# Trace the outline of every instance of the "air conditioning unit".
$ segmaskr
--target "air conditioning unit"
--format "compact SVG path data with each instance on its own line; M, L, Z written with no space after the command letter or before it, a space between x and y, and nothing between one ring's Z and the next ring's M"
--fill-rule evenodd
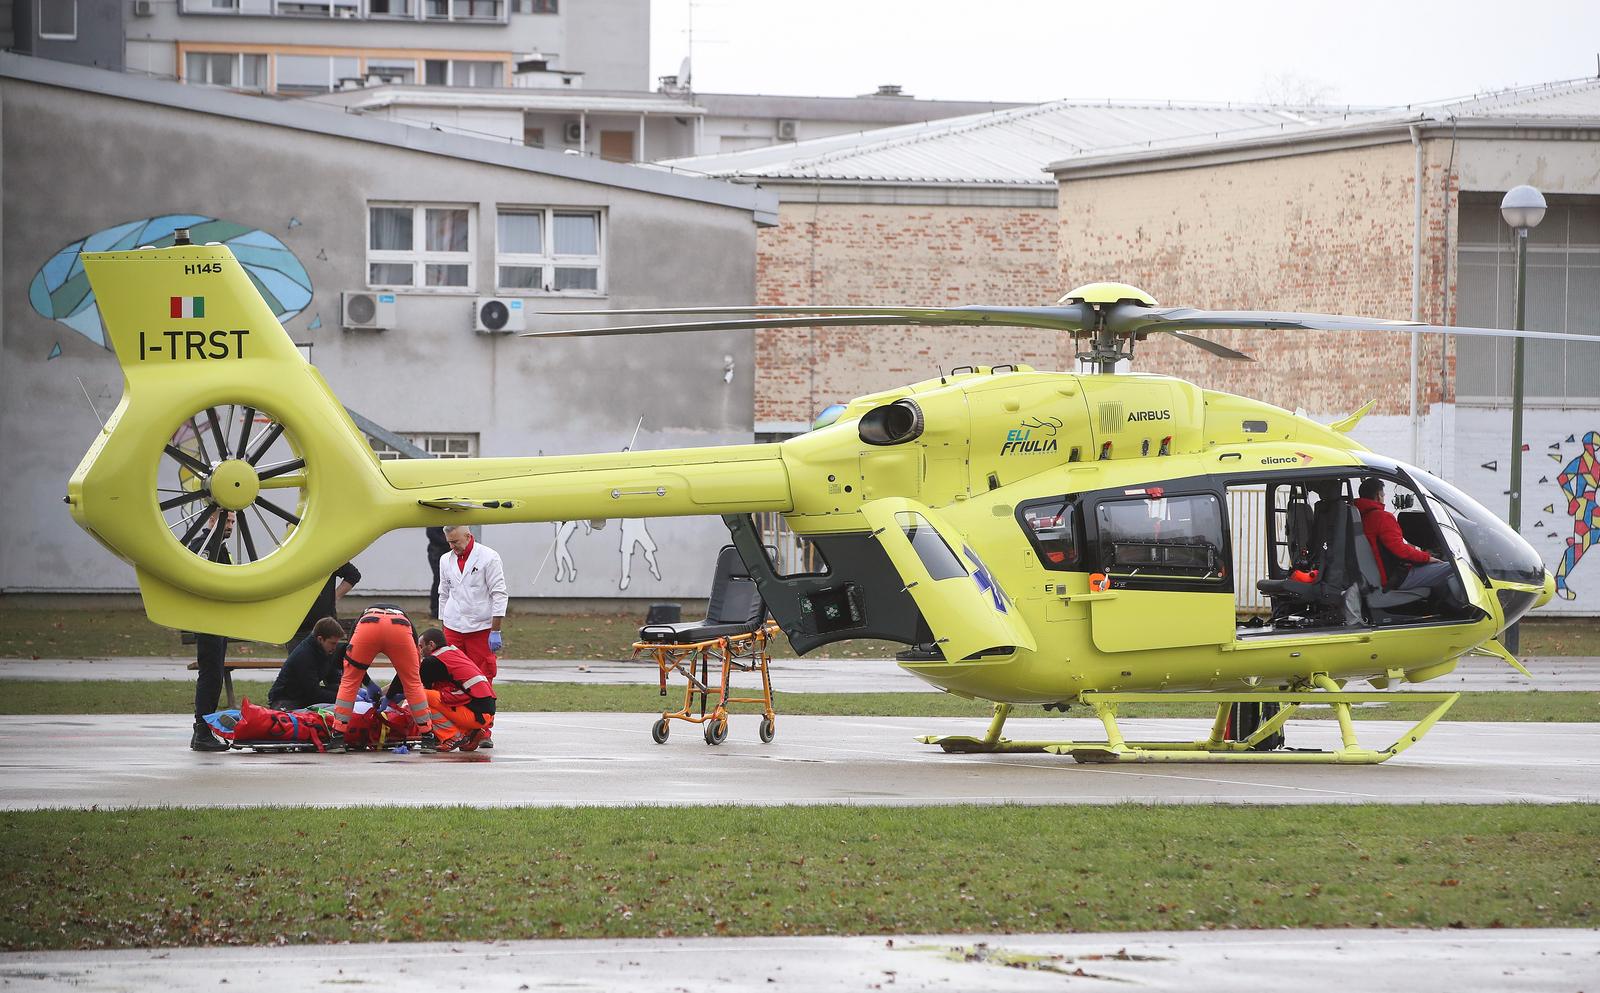
M397 319L396 294L387 292L342 292L341 297L342 326L347 329L383 330L394 327Z
M482 297L476 300L474 306L474 329L479 333L514 333L526 330L524 303L523 299Z
M778 119L776 125L776 138L781 141L793 141L798 140L798 121L794 119Z
M579 122L575 121L568 121L564 123L563 132L565 143L569 145L579 145L583 138L583 130Z
M152 0L134 0L133 5L133 15L140 17L149 17L153 16L153 4Z

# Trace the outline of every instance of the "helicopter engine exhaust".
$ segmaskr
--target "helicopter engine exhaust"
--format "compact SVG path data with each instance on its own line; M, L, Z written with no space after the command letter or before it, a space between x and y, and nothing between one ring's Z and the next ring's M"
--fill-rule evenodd
M903 444L917 439L923 432L925 424L922 410L913 399L901 399L872 409L860 418L858 429L861 442L876 446L886 446Z

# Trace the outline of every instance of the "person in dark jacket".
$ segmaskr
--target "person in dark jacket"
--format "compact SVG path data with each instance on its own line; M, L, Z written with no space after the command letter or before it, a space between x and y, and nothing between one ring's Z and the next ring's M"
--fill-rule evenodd
M432 583L430 591L430 618L437 619L439 614L440 561L443 554L451 549L443 527L430 527L426 529L427 543L427 553L432 575Z
M196 632L197 670L194 719L190 748L195 751L212 752L228 751L229 746L214 735L205 719L206 715L217 711L224 682L228 639L219 635ZM235 511L214 511L200 534L192 540L189 547L204 558L220 563L231 564L227 544L234 529Z
M1419 573L1418 567L1432 563L1444 563L1430 553L1406 542L1397 518L1384 507L1384 482L1377 478L1367 478L1362 481L1353 505L1361 515L1362 527L1367 540L1371 545L1384 590L1399 586L1410 587L1418 585L1420 580L1433 578L1434 573L1442 570L1429 571L1426 575ZM1385 552L1396 561L1411 565L1405 576L1397 576L1392 583L1385 562Z
M282 710L296 710L320 703L334 703L343 669L345 631L339 621L332 617L323 617L316 622L310 635L295 646L281 668L268 694L269 706Z
M352 562L345 562L330 576L289 644L295 647L309 636L315 624L322 618L338 618L338 602L361 581L361 573Z

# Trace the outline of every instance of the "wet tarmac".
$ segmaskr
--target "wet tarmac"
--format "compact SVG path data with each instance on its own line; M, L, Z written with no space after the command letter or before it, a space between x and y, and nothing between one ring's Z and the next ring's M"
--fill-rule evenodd
M1456 671L1414 688L1453 691L1600 691L1600 657L1533 657L1524 661L1535 678L1531 681L1500 660L1477 658L1462 660ZM936 688L900 668L890 659L856 659L834 660L784 659L771 663L775 688L783 692L939 692ZM0 679L61 680L163 680L192 681L195 675L185 668L192 657L152 658L65 659L0 659ZM593 661L562 659L532 660L502 659L496 682L567 682L601 684L655 684L659 678L654 663L621 660ZM239 680L268 680L274 675L270 669L235 673Z
M982 719L779 716L776 741L759 743L756 715L737 714L725 744L708 747L695 727L677 723L667 744L651 742L652 715L616 713L508 713L496 724L496 749L472 754L320 754L196 753L188 750L189 721L180 716L12 716L0 727L0 808L82 807L438 804L442 799L486 806L624 804L1103 804L1129 801L1156 804L1560 803L1600 801L1600 724L1441 723L1409 751L1380 766L1170 764L1156 765L1081 765L1062 755L951 755L912 740L919 733L981 734ZM1006 732L1016 738L1102 740L1099 722L1079 718L1011 720ZM1203 737L1210 724L1191 720L1130 720L1122 723L1127 736L1183 740ZM1292 724L1290 746L1329 748L1339 745L1334 721ZM1410 726L1406 722L1359 721L1364 746L1385 747Z
M633 993L800 990L981 991L999 992L1148 990L1211 993L1280 989L1287 980L1297 992L1409 993L1438 990L1505 990L1564 993L1600 988L1600 931L1569 929L1467 931L1292 930L1046 935L563 940L21 953L0 954L0 987L18 991L70 989L87 993L225 988L233 993L278 993L336 985L441 991L627 990Z

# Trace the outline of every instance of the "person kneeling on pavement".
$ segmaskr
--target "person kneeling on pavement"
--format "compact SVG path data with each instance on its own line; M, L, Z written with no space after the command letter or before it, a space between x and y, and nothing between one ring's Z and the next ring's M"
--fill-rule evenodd
M470 657L459 648L448 644L442 630L433 628L424 631L418 638L417 646L420 656L420 675L430 707L429 716L440 750L475 751L488 735L493 725L497 700L491 684ZM398 678L389 688L390 696L402 691Z
M339 621L332 617L324 617L316 622L309 635L293 647L268 693L268 705L279 710L293 711L319 704L330 704L336 701L343 672L345 631Z

